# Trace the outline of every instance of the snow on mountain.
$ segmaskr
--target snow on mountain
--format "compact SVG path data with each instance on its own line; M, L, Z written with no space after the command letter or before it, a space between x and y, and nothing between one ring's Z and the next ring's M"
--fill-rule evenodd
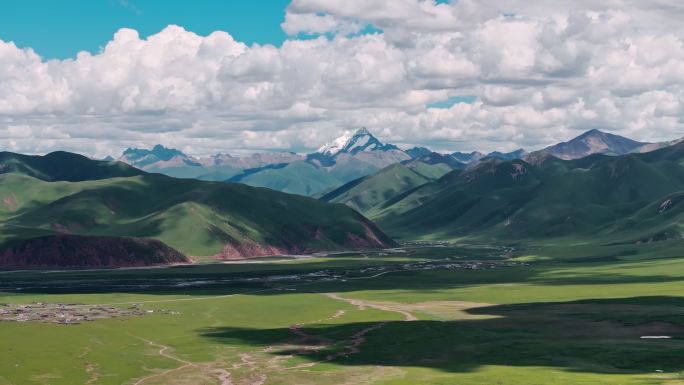
M337 138L331 143L327 143L319 148L316 152L327 155L334 155L340 152L344 148L348 141L352 138L352 134L350 131L346 131L343 135Z
M331 142L319 148L316 152L328 156L335 156L341 153L355 154L364 151L390 151L394 150L401 151L395 146L391 144L383 144L364 127L362 127L352 134L348 131L343 135Z

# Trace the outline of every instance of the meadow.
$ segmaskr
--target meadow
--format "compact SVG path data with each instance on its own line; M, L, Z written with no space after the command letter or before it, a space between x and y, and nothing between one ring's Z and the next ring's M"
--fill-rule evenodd
M403 253L351 253L304 259L266 260L261 263L204 264L159 268L84 271L0 271L0 303L48 302L128 306L135 304L153 312L137 317L99 320L72 325L26 322L0 322L0 384L148 384L485 384L684 384L684 286L684 260L680 259L681 241L670 241L639 245L552 244L519 246L515 249L474 246L412 247ZM469 265L515 261L519 264L482 268L441 268L443 263L465 263ZM641 338L666 335L668 339Z

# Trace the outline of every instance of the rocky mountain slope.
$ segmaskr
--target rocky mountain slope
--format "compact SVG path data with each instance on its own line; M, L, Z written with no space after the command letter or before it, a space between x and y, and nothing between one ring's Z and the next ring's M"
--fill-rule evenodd
M94 236L85 236L62 234L55 234L17 241L6 247L0 255L0 266L16 268L60 267L103 268L162 265L190 262L186 256L157 240L128 237Z
M635 141L621 136L608 133L593 129L582 134L572 140L547 147L538 152L552 155L558 158L567 160L581 158L592 154L623 155L632 152L649 144L647 143Z

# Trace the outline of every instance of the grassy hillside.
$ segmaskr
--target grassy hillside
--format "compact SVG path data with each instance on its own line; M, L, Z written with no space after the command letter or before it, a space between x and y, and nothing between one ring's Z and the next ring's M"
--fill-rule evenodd
M465 171L456 171L381 205L382 209L368 214L393 235L407 238L458 238L467 237L510 240L568 237L593 237L599 235L618 241L636 242L681 237L684 218L679 210L680 192L684 192L684 168L681 163L683 150L677 146L645 154L632 154L616 157L597 155L572 161L564 161L553 158L539 159L533 164L518 160L505 162L492 160Z
M155 173L159 173L178 178L190 178L211 181L222 181L233 177L241 173L241 169L223 165L221 166L209 166L205 167L191 166L185 166L158 168L152 167L146 170L148 172Z
M408 167L419 174L431 180L435 180L441 177L455 169L451 166L443 163L430 164L419 161L413 160L404 164Z
M310 249L320 250L359 246L370 246L373 242L368 234L390 243L373 225L356 212L342 205L330 205L308 198L243 185L170 178L162 175L148 175L73 183L51 183L20 175L3 175L3 199L11 197L13 205L4 204L2 241L7 242L30 235L58 232L92 235L112 235L148 237L158 239L188 255L210 255L218 253L227 245L257 244L274 248L273 252L292 252ZM37 192L27 196L22 194L26 189Z
M289 163L273 164L257 168L244 170L228 178L220 179L230 182L242 183L252 186L268 188L289 193L315 197L323 195L347 183L357 179L377 172L386 165L402 162L403 158L391 157L387 159L382 158L382 152L375 154L358 153L354 156L347 154L337 158L319 154L310 154L307 160L299 160ZM444 165L411 165L431 175L443 175ZM214 175L205 175L198 178L203 179L215 178Z
M354 180L324 195L320 199L326 202L343 203L363 213L370 212L378 205L392 199L401 194L436 179L436 175L442 176L445 171L443 165L433 165L418 162L408 165L398 163L387 167L371 175Z
M380 247L394 244L375 225L353 210L343 205L328 204L313 199L245 185L172 178L157 174L150 174L73 182L59 181L51 182L33 177L39 173L47 180L56 180L55 174L33 167L25 176L24 169L17 168L12 172L0 174L0 245L7 247L25 239L57 233L103 236L126 236L158 239L187 255L203 256L221 253L225 257L287 253L357 247ZM107 173L90 174L100 176Z
M296 161L281 167L274 168L270 167L265 167L253 173L249 171L235 176L229 179L230 182L243 183L252 186L268 188L289 193L309 196L321 191L329 189L342 183L339 179L323 169L313 164L303 161Z
M0 152L0 174L14 172L31 176L35 178L47 181L75 181L94 180L115 177L123 177L140 175L145 172L121 162L96 161L81 155L60 151L41 156L25 155L7 152Z

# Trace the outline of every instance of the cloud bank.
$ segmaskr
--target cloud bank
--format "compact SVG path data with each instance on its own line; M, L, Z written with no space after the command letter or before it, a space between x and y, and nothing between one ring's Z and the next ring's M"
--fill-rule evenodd
M533 149L575 136L583 130L598 128L644 140L661 140L684 136L684 24L684 7L673 1L556 2L548 6L519 1L484 1L464 0L448 3L418 0L349 0L341 3L323 0L294 0L288 7L282 27L291 37L280 46L243 44L222 30L203 37L173 25L143 40L134 29L120 29L98 54L82 52L70 60L44 60L31 50L0 39L0 135L5 150L38 153L66 149L97 156L119 153L123 148L161 143L180 148L191 154L273 150L311 151L346 130L365 126L392 143L427 145L439 150L509 150L519 147ZM474 103L458 103L448 108L426 107L458 96L475 96Z

